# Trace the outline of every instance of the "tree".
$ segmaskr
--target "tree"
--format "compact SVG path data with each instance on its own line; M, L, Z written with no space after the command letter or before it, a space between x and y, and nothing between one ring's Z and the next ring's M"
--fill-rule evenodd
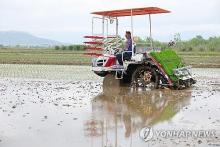
M62 46L62 50L66 50L66 46Z
M68 46L69 51L70 50L73 50L74 49L73 45L72 45Z
M202 36L201 35L197 35L195 38L199 40L204 40Z
M55 46L55 50L59 50L61 48L59 46Z
M76 45L75 48L78 52L81 48L80 45Z
M175 35L174 33L174 40L176 43L181 42L181 37L180 33L176 33Z
M174 38L175 46L176 48L182 50L183 48L183 43L182 42L180 33L176 33L175 35L174 33Z

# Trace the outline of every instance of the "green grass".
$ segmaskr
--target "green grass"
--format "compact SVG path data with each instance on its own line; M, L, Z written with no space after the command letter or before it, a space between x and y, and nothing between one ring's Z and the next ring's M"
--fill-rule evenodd
M193 52L176 52L180 55L185 56L204 56L202 57L207 56L218 56L219 57L220 56L220 52L209 52L211 51L203 52L197 52L191 51Z
M183 59L186 64L189 64L193 66L194 67L213 67L220 68L220 52L213 52L207 51L209 52L178 52L178 53L182 59Z
M49 64L70 65L90 65L92 57L83 55L84 51L74 51L66 50L44 49L20 49L13 48L9 49L0 49L0 63L9 64ZM178 54L182 57L186 64L194 65L192 66L194 67L220 67L220 52L178 52Z
M71 64L75 64L79 65L84 64L89 64L91 61L91 57L89 57L82 54L85 52L81 51L76 51L78 52L70 51L63 51L51 49L0 49L0 63L9 63L19 64L23 63L24 64L66 64L64 65Z

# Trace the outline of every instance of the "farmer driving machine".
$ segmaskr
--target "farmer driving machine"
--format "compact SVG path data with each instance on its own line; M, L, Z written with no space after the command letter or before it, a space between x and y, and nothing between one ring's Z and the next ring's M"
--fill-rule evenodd
M191 72L191 67L185 65L183 61L177 54L174 50L170 49L165 49L161 50L157 47L154 46L152 37L151 26L151 14L169 13L170 11L166 10L156 7L147 7L143 8L139 8L118 10L109 11L93 12L92 14L100 16L99 17L95 16L92 19L92 35L84 37L90 41L83 42L86 44L86 49L90 51L84 54L94 56L92 63L92 71L99 76L103 77L111 75L115 77L115 79L128 82L133 86L138 87L147 87L153 89L163 87L167 87L177 89L185 88L189 87L196 82L193 78ZM133 17L139 15L148 15L149 23L149 45L141 49L138 49L134 41L133 30ZM119 26L118 19L122 17L130 17L130 25L132 44L132 51L122 50L122 44L124 41L119 35ZM96 21L101 21L101 34L96 34L94 30L94 25ZM121 50L123 65L119 65L117 62L116 56ZM115 30L114 35L109 35L109 26L114 24L115 24ZM127 52L131 52L131 57L127 58L122 56Z

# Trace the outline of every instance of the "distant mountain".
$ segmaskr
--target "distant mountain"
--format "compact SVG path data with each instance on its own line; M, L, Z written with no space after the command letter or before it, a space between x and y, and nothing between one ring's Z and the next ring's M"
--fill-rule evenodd
M48 39L37 37L33 35L26 32L12 31L0 31L0 45L9 46L14 46L18 45L25 46L49 46L60 45L65 44L58 41Z

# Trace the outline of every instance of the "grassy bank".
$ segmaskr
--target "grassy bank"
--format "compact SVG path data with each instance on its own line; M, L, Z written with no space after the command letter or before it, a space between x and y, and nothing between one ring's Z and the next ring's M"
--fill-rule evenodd
M50 49L0 49L0 64L47 64L68 65L90 65L91 59L93 58L83 55L84 51L80 51L60 50ZM178 52L179 55L183 58L186 63L191 65L194 67L216 67L220 68L220 52Z
M45 64L72 65L76 64L77 65L88 65L91 61L91 57L86 57L88 56L83 55L83 51L74 51L64 50L44 49L0 49L0 63L11 64Z

